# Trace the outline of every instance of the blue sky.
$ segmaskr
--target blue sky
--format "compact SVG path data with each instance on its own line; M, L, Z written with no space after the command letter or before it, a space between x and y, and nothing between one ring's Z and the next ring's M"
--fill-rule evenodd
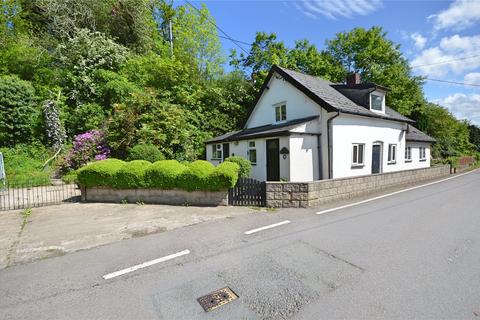
M324 47L325 40L333 38L335 33L349 30L356 27L382 26L388 33L388 38L401 45L401 50L412 66L430 64L432 65L414 69L417 74L425 75L430 78L467 83L480 84L480 0L430 1L395 1L373 0L353 0L347 1L321 0L290 1L203 1L208 6L218 25L233 38L251 43L257 31L273 32L289 46L293 45L295 40L305 38L317 45L320 49ZM428 81L424 87L427 99L448 107L458 118L467 119L480 126L480 87L457 85ZM226 54L236 46L228 40L221 40ZM442 64L442 62L464 57L468 59ZM248 45L241 45L248 51ZM198 1L193 5L200 6Z

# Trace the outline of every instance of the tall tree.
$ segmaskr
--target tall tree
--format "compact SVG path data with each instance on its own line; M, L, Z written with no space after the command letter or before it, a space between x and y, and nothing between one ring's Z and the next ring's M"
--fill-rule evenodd
M422 108L424 101L422 89L423 81L423 77L413 76L408 62L403 56L400 50L400 45L393 42L387 38L387 33L380 27L373 27L367 30L363 28L356 28L348 32L337 33L334 39L327 41L326 53L328 53L338 65L342 66L344 70L343 74L336 74L336 81L343 81L348 72L359 72L364 80L374 82L390 88L390 92L387 96L387 103L398 111L407 116L411 114L416 110Z

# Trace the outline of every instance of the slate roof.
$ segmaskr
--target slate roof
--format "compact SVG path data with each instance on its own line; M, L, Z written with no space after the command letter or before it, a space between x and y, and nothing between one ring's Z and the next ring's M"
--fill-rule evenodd
M281 75L285 77L287 81L294 82L293 85L309 96L314 95L314 101L315 101L330 111L338 111L345 113L357 115L403 122L414 123L414 121L404 116L387 106L386 105L385 114L376 113L362 106L357 104L338 91L334 86L339 85L320 78L277 66L274 66L271 72L276 71ZM326 103L330 108L326 107ZM312 94L307 94L308 92Z
M214 138L207 140L206 143L225 142L243 140L251 139L261 137L277 136L288 135L292 129L294 129L303 124L309 122L318 118L320 116L311 116L309 117L301 118L288 121L278 124L272 124L230 132L223 135L218 136Z
M406 137L406 141L423 142L433 143L437 141L436 140L418 129L410 125L409 125L407 130Z

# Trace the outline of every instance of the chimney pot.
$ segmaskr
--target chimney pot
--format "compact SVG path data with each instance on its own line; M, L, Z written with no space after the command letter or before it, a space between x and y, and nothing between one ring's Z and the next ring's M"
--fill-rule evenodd
M349 74L348 74L346 79L347 85L353 85L360 84L361 82L360 74L358 73L351 73Z

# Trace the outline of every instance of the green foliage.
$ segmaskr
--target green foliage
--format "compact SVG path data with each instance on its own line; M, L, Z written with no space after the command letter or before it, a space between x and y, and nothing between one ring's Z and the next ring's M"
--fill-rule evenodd
M14 146L20 143L25 143L31 141L33 135L34 129L37 124L39 114L39 110L35 106L35 90L29 82L20 79L16 76L0 76L0 146Z
M448 157L447 159L447 163L453 168L458 168L459 164L459 157L455 157L451 156L453 157Z
M90 164L78 170L77 171L77 179L80 184L87 187L104 186L121 189L146 188L172 189L177 188L190 191L200 190L211 191L225 190L235 185L238 178L239 168L237 164L230 162L226 162L216 167L206 161L196 161L186 164L182 164L174 160L164 160L153 163L142 160L136 160L129 162L125 162L115 159L107 159Z
M95 103L82 103L75 107L70 112L65 115L65 119L66 125L69 129L68 134L73 135L95 129L100 127L103 122L105 118L105 113L103 107Z
M157 147L151 144L138 144L129 150L127 159L128 161L137 160L146 160L152 163L164 159L163 155Z
M234 187L238 179L239 175L240 167L237 163L231 162L223 162L215 168L215 170L209 175L208 179L209 181L208 186L209 190L214 191L225 190Z
M231 162L236 163L239 167L239 178L248 178L250 175L252 168L251 162L248 160L242 157L238 156L231 156L225 159L226 162Z
M432 153L433 157L440 157L459 156L463 154L469 154L472 150L472 145L469 141L469 137L468 124L458 120L445 108L432 103L427 103L421 113L417 114L417 122L420 129L433 137L437 140L437 143L432 146Z
M19 144L13 148L0 148L0 152L3 154L7 179L10 186L27 186L46 185L50 184L50 180L52 172L51 167L43 168L43 164L51 155L49 150L39 143L34 143L29 145L23 144Z
M480 152L480 128L477 126L472 124L468 124L469 135L469 139L472 144L473 144L476 151L479 152Z
M103 160L91 163L77 170L77 179L80 184L87 187L106 186L116 186L116 173L125 163L124 161L112 158Z
M191 163L189 163L185 171L181 175L179 179L179 184L180 188L186 190L190 191L199 190L209 190L210 186L209 176L214 172L215 168L210 162L202 160L198 160Z
M114 187L120 189L127 189L142 188L147 187L145 177L145 173L147 169L151 164L151 162L143 160L134 160L126 163L118 169L115 175L115 182Z
M145 174L147 183L150 188L169 189L173 189L179 186L179 179L181 175L186 169L185 165L175 160L162 160L154 163L147 169Z
M68 89L67 95L71 101L78 105L82 102L87 102L92 100L96 95L97 90L94 75L96 71L100 69L109 70L118 70L121 65L126 61L127 53L127 49L109 38L105 35L99 32L92 32L86 29L78 29L73 37L69 38L66 42L59 45L56 51L56 58L62 69L64 69L64 84Z

